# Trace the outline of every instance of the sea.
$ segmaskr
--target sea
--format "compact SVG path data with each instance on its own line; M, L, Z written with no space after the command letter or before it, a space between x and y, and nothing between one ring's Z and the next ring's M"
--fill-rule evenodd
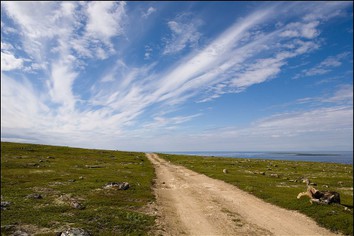
M168 154L189 155L205 156L218 157L225 157L240 158L259 159L282 160L298 161L319 162L339 163L344 164L353 164L353 151L335 151L303 152L247 152L225 151L210 151L206 152L200 151L192 151L188 152L160 152Z

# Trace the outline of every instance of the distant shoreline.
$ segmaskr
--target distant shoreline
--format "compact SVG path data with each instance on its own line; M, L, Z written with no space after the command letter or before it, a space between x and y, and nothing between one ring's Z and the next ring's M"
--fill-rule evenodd
M327 152L329 151L307 152L244 152L222 151L207 152L197 151L185 152L159 152L161 153L183 155L210 156L215 157L220 157L243 158L262 159L294 161L322 162L334 163L347 164L353 164L353 151L335 151Z

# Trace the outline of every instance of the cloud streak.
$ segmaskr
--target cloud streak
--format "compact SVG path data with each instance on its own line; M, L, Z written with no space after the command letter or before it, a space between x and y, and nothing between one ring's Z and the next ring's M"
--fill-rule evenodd
M325 74L331 72L334 67L338 67L341 66L342 62L350 53L349 52L345 52L337 55L328 57L320 63L314 67L308 70L305 70L304 72L305 76L312 76Z
M156 8L152 7L149 7L147 11L144 13L142 15L143 18L147 18L152 14L155 12L156 12Z

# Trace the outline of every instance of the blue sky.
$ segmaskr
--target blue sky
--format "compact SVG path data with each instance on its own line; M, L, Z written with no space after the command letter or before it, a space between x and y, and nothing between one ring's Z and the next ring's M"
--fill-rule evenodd
M95 148L141 151L205 151L209 150L260 151L274 151L353 150L353 2L111 2L15 2L7 1L1 4L1 141L25 142Z

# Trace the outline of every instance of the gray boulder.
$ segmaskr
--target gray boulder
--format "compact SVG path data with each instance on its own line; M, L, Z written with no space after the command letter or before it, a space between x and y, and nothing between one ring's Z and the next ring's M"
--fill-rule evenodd
M76 228L73 228L69 229L65 231L61 232L58 234L56 235L61 236L91 236L91 234L85 230L84 229Z
M34 194L30 194L26 196L26 198L31 199L42 199L43 198L40 194L36 193L32 193Z
M19 230L15 231L12 235L15 236L28 236L30 235L26 232Z
M85 209L85 206L84 206L79 202L75 200L73 200L70 202L70 206L75 209L79 209L80 210Z
M121 190L125 190L129 189L130 186L129 183L125 182L111 182L107 183L104 187L105 189L109 189L111 188Z
M1 202L1 210L6 210L9 205L10 207L11 203L6 201L5 202Z

